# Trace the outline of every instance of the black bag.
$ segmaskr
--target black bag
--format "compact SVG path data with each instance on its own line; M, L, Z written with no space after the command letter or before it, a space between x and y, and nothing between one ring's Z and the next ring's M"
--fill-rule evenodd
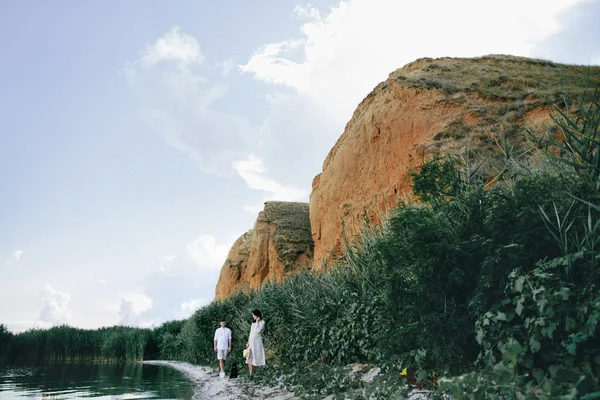
M237 378L238 376L238 372L237 365L234 361L232 364L230 375L229 378Z

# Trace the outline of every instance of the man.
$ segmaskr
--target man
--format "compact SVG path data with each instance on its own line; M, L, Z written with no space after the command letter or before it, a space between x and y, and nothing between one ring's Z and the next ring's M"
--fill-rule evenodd
M214 339L214 349L217 354L218 359L220 364L220 377L223 378L225 377L224 366L224 362L227 358L227 354L231 351L231 345L232 339L231 330L226 327L226 321L222 320L220 323L220 328L216 329Z

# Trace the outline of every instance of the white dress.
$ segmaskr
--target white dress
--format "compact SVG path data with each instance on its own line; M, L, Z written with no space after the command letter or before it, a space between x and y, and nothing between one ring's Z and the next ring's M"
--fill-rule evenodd
M262 339L262 331L263 331L265 322L261 320L262 321L252 323L250 332L249 341L249 356L247 360L247 364L251 364L254 366L265 366L265 358L264 347Z

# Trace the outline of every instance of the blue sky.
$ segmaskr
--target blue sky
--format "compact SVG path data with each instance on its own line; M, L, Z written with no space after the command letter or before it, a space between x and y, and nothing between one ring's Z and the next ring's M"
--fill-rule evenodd
M359 102L393 70L419 57L472 56L499 53L537 57L565 63L600 64L600 1L575 0L438 1L362 0L302 2L285 0L177 1L35 2L8 0L0 4L0 126L0 182L4 191L0 199L0 321L14 331L63 323L88 328L117 324L151 326L175 318L183 318L213 298L219 270L233 241L252 226L264 200L308 201L312 180Z

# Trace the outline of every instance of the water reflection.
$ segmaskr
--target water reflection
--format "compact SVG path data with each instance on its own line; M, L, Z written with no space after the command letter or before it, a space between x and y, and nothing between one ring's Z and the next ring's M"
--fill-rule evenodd
M49 364L42 366L6 366L0 369L0 399L16 399L26 397L31 397L41 399L64 399L85 398L108 399L191 399L193 392L192 384L179 371L165 366L136 363L113 364L103 363L87 363L83 364Z

